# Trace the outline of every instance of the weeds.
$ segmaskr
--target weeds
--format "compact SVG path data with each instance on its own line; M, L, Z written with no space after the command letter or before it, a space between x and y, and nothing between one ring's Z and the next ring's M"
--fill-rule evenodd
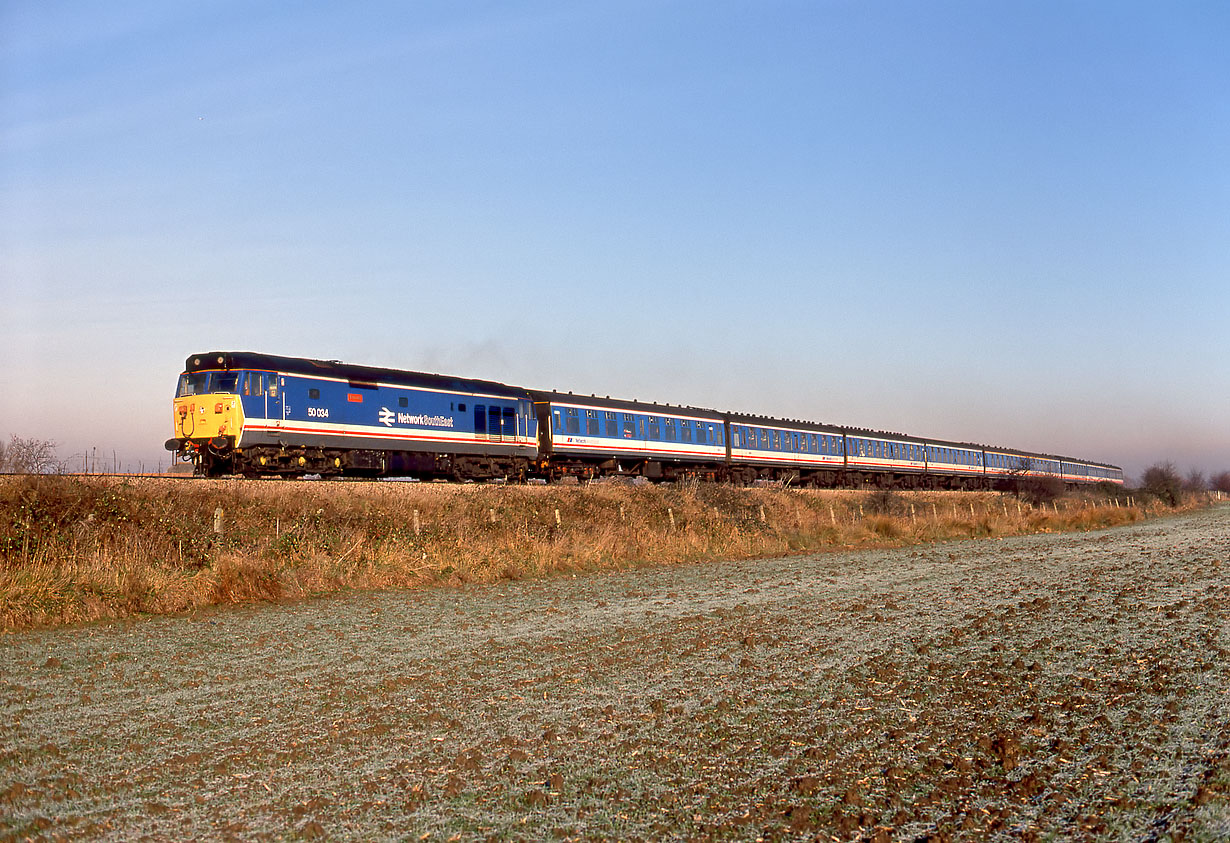
M650 564L742 559L857 546L912 544L956 537L999 536L1030 532L1095 529L1144 518L1147 510L1103 497L1058 499L1036 506L992 493L810 491L777 487L742 488L698 483L656 486L597 484L580 487L445 486L436 484L133 480L32 476L0 478L0 630L60 624L147 613L180 612L204 605L299 598L349 589L409 588L437 584L459 584Z

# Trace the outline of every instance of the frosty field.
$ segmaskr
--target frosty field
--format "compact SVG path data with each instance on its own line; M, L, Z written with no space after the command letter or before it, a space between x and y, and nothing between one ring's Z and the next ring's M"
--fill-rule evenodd
M1218 508L1096 532L973 540L916 547L570 575L452 588L362 593L333 598L0 636L0 839L611 839L1226 839L1230 831L1230 510Z

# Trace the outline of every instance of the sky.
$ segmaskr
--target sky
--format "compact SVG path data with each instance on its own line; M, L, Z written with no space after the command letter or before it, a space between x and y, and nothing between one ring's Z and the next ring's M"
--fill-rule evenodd
M54 440L71 467L89 453L131 469L167 467L174 383L191 353L248 350L475 377L514 384L797 418L1066 455L1121 465L1131 479L1159 460L1210 473L1230 470L1230 30L1228 3L1064 0L653 0L299 3L0 0L0 434Z

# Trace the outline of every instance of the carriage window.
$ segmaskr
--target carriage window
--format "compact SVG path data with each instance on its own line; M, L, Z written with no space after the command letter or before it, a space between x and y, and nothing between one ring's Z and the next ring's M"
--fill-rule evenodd
M676 441L676 423L674 419L665 419L665 439L669 441Z
M661 438L661 430L659 418L650 416L648 422L648 438L657 440Z
M680 420L680 427L681 441L688 443L692 442L693 438L693 430L691 422L686 420Z
M576 409L568 409L565 421L566 429L566 433L573 435L579 434L580 428L580 424Z
M631 414L623 414L623 438L628 439L635 438L636 432L636 426L634 418Z
M617 434L616 414L613 412L605 412L605 435L609 438L614 438Z
M594 436L598 436L600 431L599 420L597 416L597 411L587 410L586 415L587 419L586 424L587 435Z
M560 410L555 410L553 414L554 416L554 432L558 433L562 433L563 431L562 415Z

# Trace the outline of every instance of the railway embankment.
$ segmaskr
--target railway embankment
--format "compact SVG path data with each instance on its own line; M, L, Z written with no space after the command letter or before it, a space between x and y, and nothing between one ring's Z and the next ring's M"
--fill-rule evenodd
M452 586L608 569L766 557L808 552L917 544L941 540L1094 529L1138 521L1172 508L1136 499L1121 491L1039 501L994 493L822 491L772 487L739 488L713 484L546 486L453 485L388 482L308 482L40 476L0 476L0 630L12 630L154 614L175 614L213 605L301 599L351 590Z

